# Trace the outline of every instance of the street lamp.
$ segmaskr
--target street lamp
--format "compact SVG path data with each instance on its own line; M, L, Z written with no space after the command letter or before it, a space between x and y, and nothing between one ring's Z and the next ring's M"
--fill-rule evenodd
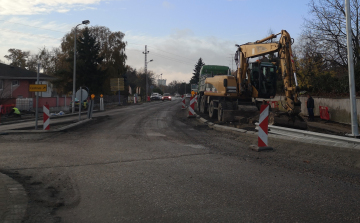
M146 99L147 101L148 93L148 81L147 68L147 64L153 61L152 58L151 60L147 62L145 60L146 64L145 68L146 82Z
M76 112L75 111L75 98L76 76L76 47L77 31L77 27L81 25L87 25L91 22L89 20L85 20L81 22L83 23L76 25L75 27L74 34L74 62L73 79L73 86L72 103L72 113Z

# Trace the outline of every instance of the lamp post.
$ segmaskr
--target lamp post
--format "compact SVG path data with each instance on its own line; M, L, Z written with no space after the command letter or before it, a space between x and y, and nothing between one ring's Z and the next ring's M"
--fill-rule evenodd
M145 66L146 64L145 68L146 82L146 99L147 101L148 93L148 81L147 68L147 64L153 61L152 58L151 60L147 62L146 60L145 63L146 63Z
M89 20L85 20L81 22L83 23L76 25L75 27L74 34L74 62L73 79L73 86L72 103L72 113L75 113L75 102L76 80L76 47L77 31L77 27L84 24L84 25L88 25L90 22ZM81 102L80 105L81 107Z

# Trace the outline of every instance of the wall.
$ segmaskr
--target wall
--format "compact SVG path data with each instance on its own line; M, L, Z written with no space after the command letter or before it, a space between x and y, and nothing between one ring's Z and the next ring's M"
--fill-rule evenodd
M32 80L17 80L19 81L19 85L17 86L12 86L12 97L17 98L20 96L22 96L22 98L28 98L32 96L32 95L29 91L29 84L32 83L33 85L34 81Z
M342 123L351 124L350 102L350 98L322 98L314 96L313 97L315 106L314 110L314 114L315 116L319 116L319 106L323 106L328 107L329 112L330 116L330 120L333 121ZM306 105L307 97L301 97L299 98L302 104L301 109L301 114L307 116L308 114ZM284 111L283 107L281 106L281 101L283 101L282 103L285 104L284 99L285 101L285 96L277 96L272 100L268 100L271 101L278 101L279 105L279 109ZM357 98L357 116L358 122L360 125L360 98Z
M44 107L42 106L46 104L47 104L51 107L64 107L69 106L69 105L71 101L71 97L67 97L66 100L66 105L65 102L65 98L63 97L39 97L38 106L40 108ZM36 96L33 101L33 108L37 107L36 106Z

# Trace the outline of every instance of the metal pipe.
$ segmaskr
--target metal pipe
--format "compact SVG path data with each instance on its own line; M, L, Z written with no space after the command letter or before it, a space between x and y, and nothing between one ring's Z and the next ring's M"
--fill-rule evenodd
M39 92L36 92L36 106L35 121L35 130L37 130L38 124L38 104L39 96ZM37 83L35 84L39 84L39 73L40 65L38 62L37 77Z
M81 121L81 114L82 100L82 87L80 87L80 92L79 107L79 121Z

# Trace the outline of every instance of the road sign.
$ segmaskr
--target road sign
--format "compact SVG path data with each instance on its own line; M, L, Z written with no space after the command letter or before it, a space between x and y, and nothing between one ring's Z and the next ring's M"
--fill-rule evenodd
M47 84L30 84L29 87L29 91L32 92L46 92L47 90Z
M100 97L103 98L103 94L100 94Z
M91 99L94 99L95 97L95 95L93 94L91 94Z
M81 101L82 102L88 98L88 93L85 89L81 89L81 91L79 90L77 91L75 97ZM81 99L79 98L82 97Z
M111 91L124 91L124 78L111 78L110 81L110 85Z

